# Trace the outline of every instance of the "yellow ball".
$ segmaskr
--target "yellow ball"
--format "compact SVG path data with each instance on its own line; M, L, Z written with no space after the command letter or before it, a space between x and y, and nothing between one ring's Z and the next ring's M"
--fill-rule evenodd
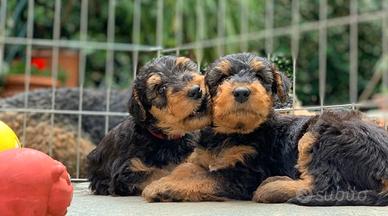
M18 139L16 135L11 128L7 126L4 122L0 121L0 152L3 151L10 149L17 148L21 147Z

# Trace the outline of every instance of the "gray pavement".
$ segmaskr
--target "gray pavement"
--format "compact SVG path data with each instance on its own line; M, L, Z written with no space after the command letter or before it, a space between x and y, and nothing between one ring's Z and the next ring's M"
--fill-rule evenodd
M305 207L288 204L262 204L246 201L212 202L190 203L147 203L140 197L121 197L99 196L91 195L87 187L88 183L78 183L73 185L75 189L72 203L68 211L68 215L79 215L86 216L88 215L119 216L123 215L128 216L145 216L149 215L160 216L168 215L175 216L212 216L225 215L229 216L262 215L309 215L331 216L354 215L363 215L367 216L380 215L388 216L388 207Z

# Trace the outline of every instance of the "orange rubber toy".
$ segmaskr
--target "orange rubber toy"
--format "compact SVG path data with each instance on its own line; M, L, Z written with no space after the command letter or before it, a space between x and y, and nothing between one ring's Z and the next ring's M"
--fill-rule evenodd
M19 148L0 152L0 215L15 216L23 215L24 216L44 216L48 215L53 216L62 216L66 214L67 208L70 204L72 199L73 188L71 184L69 175L63 165L42 152L27 148Z

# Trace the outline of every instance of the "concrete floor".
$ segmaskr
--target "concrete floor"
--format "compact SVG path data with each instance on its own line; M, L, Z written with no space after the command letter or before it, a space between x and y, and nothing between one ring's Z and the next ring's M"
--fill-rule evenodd
M319 215L324 216L363 215L367 216L378 215L388 216L388 207L305 207L288 204L258 204L253 202L243 201L221 202L182 203L147 203L140 197L119 197L99 196L91 195L87 187L88 183L78 183L74 185L75 189L72 204L68 210L68 215L80 215L84 216L88 215L99 216L97 215L108 216L118 216L122 215L129 216L144 216L149 215L162 216L167 215L172 216L176 215L183 216L196 216L198 215L205 216L231 215L229 216L250 215Z

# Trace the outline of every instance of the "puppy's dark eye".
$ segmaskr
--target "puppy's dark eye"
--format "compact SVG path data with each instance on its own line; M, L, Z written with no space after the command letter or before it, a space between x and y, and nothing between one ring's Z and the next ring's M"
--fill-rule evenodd
M264 77L263 79L263 74L260 72L256 73L255 72L255 76L259 81L263 81Z
M157 91L159 92L157 93L161 95L165 93L166 87L167 86L159 86Z

